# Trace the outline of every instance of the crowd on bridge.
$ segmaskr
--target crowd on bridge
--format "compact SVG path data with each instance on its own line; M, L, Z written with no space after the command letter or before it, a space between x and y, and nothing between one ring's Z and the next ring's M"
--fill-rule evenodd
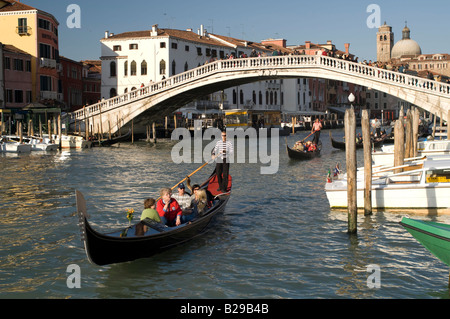
M409 69L408 63L383 62L368 60L359 61L359 58L351 54L336 50L331 50L324 48L316 50L315 55L327 56L330 57L344 60L382 69L384 70L398 72L426 78L430 80L437 80L446 83L450 83L450 78L440 76L437 78L429 71L419 72ZM306 50L304 49L299 49L280 48L272 50L272 52L263 52L254 50L248 55L245 53L241 53L238 58L253 58L258 57L281 56L303 55L307 55ZM226 54L223 58L224 60L237 58L235 52L230 54ZM219 59L213 57L204 64L213 62Z

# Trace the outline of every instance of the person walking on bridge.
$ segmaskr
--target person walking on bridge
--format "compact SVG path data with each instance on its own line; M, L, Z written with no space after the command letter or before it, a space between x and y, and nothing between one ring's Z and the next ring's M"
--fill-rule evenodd
M222 140L219 140L216 144L214 149L212 158L216 160L216 174L218 179L219 189L216 191L227 192L228 186L229 166L231 159L233 156L234 151L232 143L229 141L227 141L226 131L222 131L221 136Z

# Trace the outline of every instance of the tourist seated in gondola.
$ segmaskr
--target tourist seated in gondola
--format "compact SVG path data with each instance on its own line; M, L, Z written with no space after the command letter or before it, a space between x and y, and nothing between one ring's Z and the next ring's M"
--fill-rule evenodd
M149 220L153 221L157 223L161 223L161 220L155 208L156 207L156 203L155 199L151 198L148 198L144 200L144 209L141 215L140 221L137 225L136 223L135 231L135 235L138 236L142 236L147 232L148 228L146 222L142 222L145 220Z
M194 193L195 197L192 202L191 208L188 210L184 210L181 217L182 223L186 223L193 220L193 219L197 217L201 217L202 215L208 207L208 203L206 191L203 189L199 189Z
M195 198L196 191L197 191L201 188L199 184L190 185L190 179L187 175L186 178L186 185L191 192L192 193L191 197L191 201L193 201ZM212 204L214 200L214 195L207 189L205 189L206 194L208 203L208 205L212 205Z
M163 223L168 226L179 226L181 223L181 219L182 211L176 199L171 198L172 192L170 188L161 188L160 193L161 199L157 203L156 209Z
M297 141L294 146L294 149L300 151L304 151L305 147L304 143L301 141Z
M316 151L317 149L316 144L312 143L311 141L307 141L305 145L305 151L312 152Z
M172 198L176 199L182 210L184 210L190 208L191 204L191 196L186 193L185 189L185 185L182 183L180 183L177 188L178 190L178 192L177 193L172 195Z
M154 198L148 198L144 200L144 209L142 212L141 216L141 220L148 218L157 222L161 223L161 219L155 208L156 208L156 202Z
M363 140L362 139L361 133L358 133L357 137L356 138L356 143L361 144Z

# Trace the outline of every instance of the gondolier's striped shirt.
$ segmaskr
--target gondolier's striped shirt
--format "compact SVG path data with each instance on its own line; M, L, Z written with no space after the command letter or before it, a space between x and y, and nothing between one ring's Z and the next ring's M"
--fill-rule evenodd
M223 141L221 140L216 143L214 150L214 155L218 155L219 156L215 160L219 163L224 163L225 161L230 164L230 159L233 157L234 151L232 143L228 141Z

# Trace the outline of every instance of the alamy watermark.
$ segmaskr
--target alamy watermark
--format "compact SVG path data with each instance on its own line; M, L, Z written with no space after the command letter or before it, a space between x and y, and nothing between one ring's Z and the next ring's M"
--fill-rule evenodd
M67 287L71 289L76 288L81 288L81 269L79 265L75 264L71 264L67 266L66 272L69 273L66 282Z
M260 170L260 174L274 174L278 172L279 166L279 129L259 129L258 131L252 127L245 129L239 128L226 128L227 140L233 144L235 156L229 159L231 163L247 163L246 144L248 140L248 163L255 163L268 164L268 166L262 166ZM177 164L184 163L199 163L211 161L211 155L218 139L220 139L221 131L217 128L209 128L203 131L201 125L201 121L194 121L194 133L192 139L191 132L185 128L177 128L172 133L171 140L180 140L172 149L171 153L172 161ZM211 142L203 147L203 141L211 141ZM270 153L268 145L270 141ZM270 133L270 139L267 138Z
M371 4L367 6L366 11L367 13L371 13L368 17L366 21L366 24L369 29L378 28L381 26L381 9L379 5L375 4Z
M66 21L66 23L67 27L71 29L76 28L81 28L81 9L79 5L75 4L70 4L69 6L68 4L66 11L67 13L71 13L68 17Z

